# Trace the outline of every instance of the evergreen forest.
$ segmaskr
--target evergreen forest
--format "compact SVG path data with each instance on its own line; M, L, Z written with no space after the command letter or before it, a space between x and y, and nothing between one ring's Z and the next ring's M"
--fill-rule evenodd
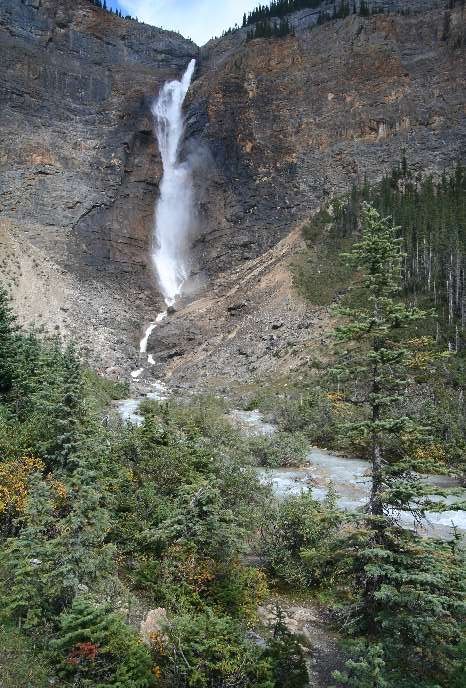
M384 216L391 215L405 251L402 268L403 295L411 303L435 310L435 338L451 349L464 351L465 339L466 296L465 292L466 254L466 170L460 164L453 170L436 177L416 174L404 159L375 186L364 182L354 184L350 194L334 201L321 210L305 228L305 237L311 249L304 266L299 272L298 282L310 298L324 303L333 300L339 289L344 289L351 272L344 260L337 255L357 238L362 203L369 202ZM328 263L336 265L338 276L332 287L323 281L317 288L321 293L313 293L312 272L318 264L324 273Z

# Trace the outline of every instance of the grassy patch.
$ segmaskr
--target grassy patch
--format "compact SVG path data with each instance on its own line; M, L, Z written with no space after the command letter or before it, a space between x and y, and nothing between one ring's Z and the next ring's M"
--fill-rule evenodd
M337 298L345 293L352 278L352 271L346 264L341 255L341 251L348 251L354 239L340 239L333 234L329 225L325 231L325 235L313 244L308 240L308 248L297 257L291 269L295 288L307 301L314 305L325 306L331 305Z
M129 384L126 382L118 382L102 376L90 369L86 369L83 374L85 391L84 391L86 399L91 402L99 411L104 411L112 401L123 399L129 395Z
M10 627L2 627L0 631L0 685L4 688L46 688L50 686L49 679L53 673L41 652L37 650L33 641L24 637L20 632Z

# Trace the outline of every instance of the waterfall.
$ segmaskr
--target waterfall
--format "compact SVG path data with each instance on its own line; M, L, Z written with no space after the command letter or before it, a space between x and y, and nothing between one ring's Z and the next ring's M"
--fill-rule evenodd
M147 347L149 338L153 331L157 326L163 320L167 317L167 311L158 314L155 322L150 323L150 324L145 332L144 336L140 342L140 353L143 354L147 353Z
M165 83L152 106L156 133L163 165L163 174L160 186L160 192L155 211L154 233L151 257L155 268L160 288L168 307L173 305L189 275L189 236L193 221L193 193L192 171L188 162L179 161L179 149L183 138L185 125L182 107L193 76L196 62L193 58L189 64L181 80ZM140 354L147 356L148 365L155 365L155 360L151 354L147 355L148 340L159 323L166 318L168 310L158 314L156 321L149 324L140 343ZM134 380L139 379L144 372L144 367L130 373Z
M193 188L192 173L188 162L179 161L179 149L184 133L185 124L182 107L193 76L196 62L192 59L181 80L168 82L164 84L157 99L153 102L152 111L155 122L155 129L163 165L163 175L160 185L160 193L155 212L155 228L152 252L152 258L161 291L168 306L173 305L177 296L181 293L182 287L189 275L189 236L193 220Z

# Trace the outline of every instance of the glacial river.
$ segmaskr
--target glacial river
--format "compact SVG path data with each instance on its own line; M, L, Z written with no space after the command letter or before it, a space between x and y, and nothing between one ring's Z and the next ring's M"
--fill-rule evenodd
M337 495L337 503L343 510L356 511L363 509L368 500L370 489L370 463L364 460L337 455L325 450L312 447L308 452L306 465L300 468L258 469L261 482L270 485L275 495L281 499L309 491L317 500L324 500L331 485ZM455 502L466 499L466 490L462 490L462 496L448 496L437 500L452 508L444 511L429 512L421 524L415 524L412 515L406 511L397 514L402 524L409 528L415 528L422 534L447 539L451 537L453 524L461 531L466 533L466 511L455 509ZM117 403L118 412L123 420L138 425L144 421L139 411L139 406L143 399L151 399L161 401L168 398L168 390L162 382L152 383L153 390L144 397L125 400ZM246 434L271 436L276 430L275 426L267 422L259 411L243 411L237 410L230 413L231 421ZM446 476L425 476L425 482L434 486L447 488L456 486L455 480Z
M362 510L367 503L370 491L370 464L366 460L345 457L317 448L310 448L307 458L307 465L301 468L293 469L280 468L274 469L259 469L261 481L270 485L277 497L283 498L309 491L317 500L324 500L331 485L336 492L338 505L343 509L350 511ZM421 533L447 539L451 536L453 523L460 531L466 532L466 511L454 509L455 502L466 499L466 489L462 495L438 498L438 501L452 508L445 511L429 512L422 523L416 525L411 514L407 512L401 512L397 514L403 524L411 528L416 527ZM260 435L271 435L275 430L274 426L266 422L260 412L233 411L232 418L246 433ZM425 476L426 483L445 488L458 486L455 480L446 476Z

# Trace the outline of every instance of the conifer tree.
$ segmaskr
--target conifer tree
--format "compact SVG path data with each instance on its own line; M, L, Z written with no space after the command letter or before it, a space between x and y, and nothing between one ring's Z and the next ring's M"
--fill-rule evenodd
M0 285L0 399L8 393L11 389L13 378L13 367L16 356L17 338L17 331L16 318L13 314L10 304L8 295L5 289Z
M362 306L342 307L337 310L348 321L336 329L337 342L346 346L340 365L334 371L345 386L347 400L365 407L368 413L366 419L346 426L346 432L367 444L372 467L372 485L369 506L369 513L376 518L386 516L390 509L411 509L415 498L419 500L423 494L423 488L415 472L426 467L417 465L413 457L389 455L388 448L393 438L401 436L421 437L427 430L400 412L398 408L409 383L409 368L413 353L412 349L403 339L403 330L428 317L428 312L400 302L403 254L396 227L366 203L362 213L362 240L354 244L347 258L352 266L362 274L361 283L357 287ZM417 500L416 513L422 512L422 504Z
M51 489L39 475L33 479L30 489L27 509L21 521L23 526L18 536L7 540L1 552L0 559L1 580L0 589L0 600L3 616L9 620L13 620L27 628L31 628L56 617L66 605L71 602L73 595L73 585L66 575L63 552L56 537L56 516Z
M273 636L269 643L264 657L270 658L276 688L303 688L308 685L309 677L302 649L296 637L289 631L284 622L284 615L282 609L277 606L276 615L276 621L273 632Z
M79 423L79 412L82 400L82 382L80 362L76 354L74 346L71 344L64 350L62 358L63 364L63 368L61 384L61 397L59 401L59 405L56 410L57 428L58 432L57 437L57 441L55 450L56 456L60 458L62 465L66 465L70 458L76 450L77 442L77 430Z
M99 472L103 472L98 457L87 454L82 447L79 456L75 459L77 466L70 478L67 495L68 509L66 515L59 521L57 540L57 546L64 552L63 563L67 578L76 593L85 586L84 588L104 594L107 598L120 588L117 581L115 563L116 547L106 541L111 527L111 519L107 504L110 498L102 484L102 477Z
M366 419L346 425L346 430L365 442L370 454L372 469L371 479L372 485L367 515L363 520L362 528L349 536L345 546L350 568L362 593L353 617L356 633L361 631L382 642L388 674L396 677L394 685L401 687L431 688L435 685L446 685L455 667L457 649L462 638L461 623L464 613L464 582L462 557L457 547L423 540L411 531L400 528L400 510L420 516L431 503L427 494L434 489L422 484L418 474L429 470L425 463L402 449L407 437L417 438L426 431L405 414L402 407L403 394L413 382L409 376L412 352L404 332L415 322L428 317L426 312L400 302L402 252L396 229L388 219L383 219L373 207L364 204L362 215L362 239L354 245L348 259L361 274L360 283L359 306L340 308L339 312L349 320L336 330L337 340L346 346L340 366L335 369L349 402L361 404L367 411ZM364 682L345 685L373 685Z
M24 422L29 418L33 408L32 398L36 389L36 378L38 362L42 346L41 342L33 330L29 332L23 332L16 338L16 349L17 353L14 368L14 372L11 389L8 396L8 405L11 412L20 422Z
M107 599L120 591L121 586L116 582L115 562L115 547L106 541L110 526L110 516L104 502L107 497L97 473L99 463L95 456L82 454L68 484L60 483L61 497L54 489L54 483L44 481L39 475L33 476L27 499L27 508L17 521L21 528L17 536L7 540L0 559L1 567L4 576L0 598L6 617L20 621L30 627L49 621L62 611L82 589L105 595ZM59 501L64 501L63 507L58 508Z
M60 340L56 338L42 345L37 361L33 392L31 396L33 407L30 419L34 450L41 458L46 460L50 468L65 467L76 452L82 411L82 378L79 360L72 345L63 350Z
M362 17L369 17L370 15L370 9L368 5L367 0L361 0L359 8L359 15Z
M382 646L378 644L373 644L359 643L352 651L352 657L347 661L343 672L338 671L334 672L333 677L337 682L338 688L345 686L348 688L390 688L384 677L385 670L384 651Z
M78 687L91 686L98 688L148 688L154 684L151 668L151 659L149 650L137 636L135 632L126 625L118 614L112 613L108 606L96 604L90 599L83 597L77 597L69 610L61 615L59 638L51 643L58 661L59 672L62 677L73 681L73 685Z

